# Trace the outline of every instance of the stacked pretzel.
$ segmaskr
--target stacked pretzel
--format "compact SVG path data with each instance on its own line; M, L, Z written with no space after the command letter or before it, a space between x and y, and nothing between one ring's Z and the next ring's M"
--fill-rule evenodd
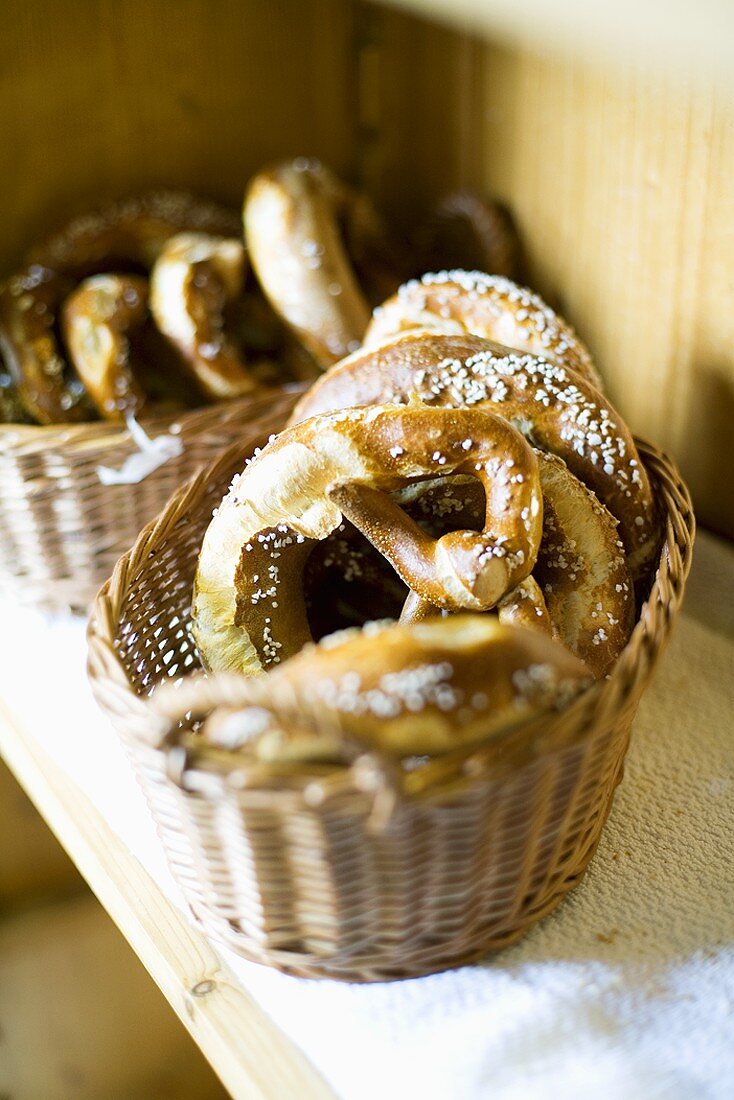
M30 254L26 268L0 287L0 418L48 424L134 417L159 405L172 408L238 396L289 377L317 377L283 432L252 457L213 517L201 550L193 601L193 629L204 664L214 672L260 678L258 704L211 717L203 735L268 763L342 760L364 745L404 759L463 749L567 704L593 680L607 675L633 631L637 601L659 546L659 527L648 477L627 426L606 398L590 354L564 319L515 281L521 262L516 236L501 209L465 193L449 196L409 240L392 237L370 203L315 161L301 158L258 174L244 196L244 232L228 212L182 195L156 194L77 220Z
M248 286L246 257L238 217L225 209L180 193L159 192L113 205L73 221L30 253L25 267L0 286L0 420L47 424L79 423L99 418L118 422L143 412L177 410L244 395L296 371L298 358L283 340L283 329L255 287Z
M304 204L284 205L281 180L265 177L253 186L245 224L260 215L262 236L249 232L253 262L276 309L322 359L351 352L327 368L298 404L286 429L252 457L215 513L202 546L193 598L194 635L206 667L216 672L260 677L258 704L210 718L202 733L214 741L268 763L343 759L355 742L407 760L473 745L568 703L594 679L607 675L628 640L635 621L636 598L657 554L660 534L650 483L628 427L603 394L591 357L571 328L538 297L505 277L456 269L409 280L364 321L364 307L330 235L299 237L289 256L285 231L303 216ZM306 238L320 263L295 269ZM267 693L294 701L286 714ZM317 234L312 218L304 232Z
M28 254L26 265L0 287L0 421L63 425L101 418L119 422L146 412L176 410L248 394L255 390L294 379L310 379L361 344L372 308L413 272L405 264L406 249L395 241L366 197L342 183L317 161L301 158L256 176L245 201L245 238L238 218L230 211L182 193L156 193L118 203L76 219ZM474 196L459 193L442 202L418 233L419 268L438 255L442 262L464 263L472 255L486 268L512 272L519 262L517 240L503 210ZM248 271L247 248L255 270Z

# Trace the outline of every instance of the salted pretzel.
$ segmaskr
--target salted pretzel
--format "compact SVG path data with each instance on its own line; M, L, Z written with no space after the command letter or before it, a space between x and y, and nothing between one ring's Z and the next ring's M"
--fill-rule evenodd
M77 278L111 269L108 265L138 265L149 271L169 237L181 232L199 232L220 236L239 236L239 228L237 216L228 209L183 192L157 191L137 197L128 198L75 218L28 252L28 261Z
M237 220L226 210L182 194L161 192L119 203L72 221L64 229L31 251L26 268L6 281L0 289L0 350L27 414L41 424L92 420L95 411L83 384L68 361L57 338L62 304L80 282L96 274L147 275L171 236L188 231L219 237L238 233ZM134 389L127 396L118 388L113 406L106 389L99 410L102 415L118 416L115 408L138 403ZM127 376L123 369L114 381L121 388ZM121 321L126 308L120 303Z
M0 286L0 349L15 391L26 415L33 421L43 424L86 421L94 418L94 408L81 381L65 357L56 336L59 308L74 286L73 282L48 268L33 263Z
M601 390L601 382L588 351L568 324L537 295L502 276L475 271L453 270L426 274L401 286L395 295L376 309L364 337L364 344L374 346L402 332L421 328L449 333L469 332L516 350L546 357L581 375Z
M542 357L519 353L475 336L409 332L377 347L361 349L321 377L295 407L290 424L333 409L418 399L433 407L488 407L514 424L540 449L560 456L575 475L591 489L617 520L632 576L636 579L653 559L660 538L650 483L628 427L606 398L583 377Z
M237 397L255 389L258 382L248 371L241 355L227 331L226 309L242 296L245 278L245 251L241 241L198 233L185 233L174 236L165 244L151 271L151 311L159 329L178 349L206 396L214 400Z
M108 419L118 419L129 414L137 415L147 399L135 376L133 365L132 337L135 331L143 328L147 315L148 281L141 276L127 275L97 275L84 280L62 305L62 330L69 356L89 396L102 416Z
M270 302L324 370L359 346L370 319L370 301L375 302L394 290L401 280L391 272L393 261L382 222L365 196L346 186L316 159L300 158L259 173L249 185L244 204L245 237L252 265Z
M362 630L343 631L306 648L269 673L266 693L258 690L254 704L219 709L203 723L199 734L209 742L251 760L273 765L342 762L356 751L378 750L395 757L435 756L487 740L547 712L564 708L589 682L588 672L582 663L552 639L524 629L504 626L488 616L464 614L408 626L371 623Z
M496 607L501 622L525 626L552 634L578 656L597 677L605 675L628 641L634 622L634 590L614 518L583 483L557 457L537 451L543 502L543 535L533 574L507 593ZM396 496L403 508L435 538L454 527L474 528L482 522L483 502L480 485L467 478L417 485ZM419 621L436 614L437 610L411 592L402 610L401 621Z
M628 641L635 622L635 600L633 579L614 518L592 492L572 474L561 460L545 454L539 464L544 504L543 538L534 576L541 590L555 633L572 652L579 656L597 677L606 675Z
M537 451L543 502L543 535L533 573L501 597L493 611L502 623L537 629L559 640L598 677L606 674L628 641L634 622L634 590L614 518L570 471L559 458ZM372 618L399 618L403 622L417 622L445 613L407 588L356 527L344 522L310 555L304 575L309 623L316 638L341 626L360 625ZM484 522L485 501L480 483L469 477L450 477L419 482L394 492L393 499L433 539L453 530L479 529Z
M531 572L537 556L543 526L537 459L523 437L502 419L482 410L378 406L338 412L302 423L276 437L236 479L209 526L200 555L194 590L193 613L194 634L205 663L214 670L257 672L294 654L311 640L303 584L304 568L311 551L347 518L360 529L411 589L437 606L453 610L486 610ZM433 540L388 496L391 491L414 481L459 473L478 479L485 491L485 517L480 531L458 530Z

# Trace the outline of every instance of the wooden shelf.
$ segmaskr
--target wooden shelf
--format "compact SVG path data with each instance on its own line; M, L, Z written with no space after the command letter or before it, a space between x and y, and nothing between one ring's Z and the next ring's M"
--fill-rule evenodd
M74 781L41 747L18 713L0 707L0 753L169 1001L233 1097L249 1100L334 1100L335 1094L296 1045L279 1030L231 971L215 949L174 906ZM638 739L643 742L658 727L672 728L676 723L698 742L706 733L730 724L731 685L720 672L734 665L734 547L704 534L698 542L685 610L656 682L643 703L638 721ZM564 904L562 918L589 901L582 888ZM628 790L637 799L633 767L618 799L624 803ZM664 905L653 917L663 938L669 914ZM555 916L535 931L541 935L554 935ZM704 710L690 682L695 675L697 689L708 692ZM616 845L616 825L610 821L606 838ZM646 928L638 951L652 950ZM616 916L605 908L604 918L612 922ZM684 812L668 805L661 813ZM603 842L600 860L610 859ZM531 937L515 951L527 951ZM595 931L590 942L601 949ZM690 955L699 948L691 942ZM620 817L631 813L628 805Z
M334 1095L294 1045L276 1027L236 981L208 941L183 918L83 794L36 744L18 717L0 705L0 753L178 1015L232 1096L244 1100L334 1100Z

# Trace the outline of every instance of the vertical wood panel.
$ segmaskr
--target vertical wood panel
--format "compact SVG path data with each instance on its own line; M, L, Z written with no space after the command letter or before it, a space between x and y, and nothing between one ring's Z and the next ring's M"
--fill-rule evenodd
M476 181L481 165L481 136L470 129L479 109L481 46L466 35L390 10L363 3L357 5L360 51L364 62L359 90L362 107L359 143L361 179L383 208L402 224L414 223L431 202L453 188Z
M381 0L452 26L469 30L490 40L555 56L584 57L606 63L616 63L620 57L632 60L648 69L679 71L694 66L707 72L715 71L734 89L734 42L731 0L700 0L695 4L687 0L618 0L607 4L593 0L491 0Z
M636 72L593 68L584 63L541 60L530 54L484 47L482 107L475 124L484 133L483 185L511 202L524 232L538 286L562 295L567 312L597 356L612 396L634 428L673 452L691 483L702 520L718 530L734 536L734 432L734 312L731 308L734 271L734 102L731 96L699 82L694 86Z
M0 267L14 262L22 248L69 212L111 195L151 186L181 186L239 203L247 177L265 161L302 152L317 154L347 173L353 168L352 7L341 0L139 0L70 0L61 7L49 1L8 0L3 9L3 54L0 66L0 100L4 106L0 135L0 205L4 213L0 250Z

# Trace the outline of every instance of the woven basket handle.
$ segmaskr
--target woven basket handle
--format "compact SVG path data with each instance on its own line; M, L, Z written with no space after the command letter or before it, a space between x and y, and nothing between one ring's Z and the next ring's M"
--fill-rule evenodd
M238 750L212 745L202 739L194 750L190 744L192 729L221 708L234 709L250 706L266 706L286 717L297 712L297 701L289 694L275 693L267 677L246 678L225 674L212 675L193 674L177 684L162 684L151 698L150 705L156 715L155 732L149 743L165 755L165 768L168 778L183 790L187 790L186 776L195 765L213 764L220 774L233 774L237 788L267 786L274 790L279 772L272 765L259 761L247 761ZM334 775L314 778L303 765L293 763L289 769L292 781L300 778L305 799L311 806L319 804L334 794L351 788L372 797L372 805L367 821L368 829L383 830L393 818L406 797L403 771L399 763L381 754L370 751L354 739L343 733L344 760L334 766ZM333 714L324 711L323 720L333 719Z

